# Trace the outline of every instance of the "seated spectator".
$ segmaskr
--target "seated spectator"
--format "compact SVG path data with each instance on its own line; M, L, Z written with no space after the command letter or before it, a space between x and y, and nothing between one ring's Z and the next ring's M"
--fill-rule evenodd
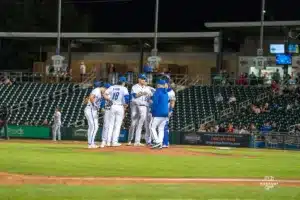
M229 103L235 103L237 101L235 96L234 95L233 93L229 99Z
M239 134L248 134L251 132L248 131L246 126L244 126L240 129Z
M252 103L251 110L256 114L262 113L261 112L260 108L259 108L253 104Z
M292 109L292 105L289 103L286 108L286 111L288 111Z
M275 83L277 82L273 80L271 86L273 93L278 93L280 90L279 84L277 83Z
M223 133L226 132L226 128L225 130L224 125L221 124L218 130L219 133Z
M247 76L246 78L247 75L243 73L241 73L241 74L238 80L237 79L237 84L240 85L247 85Z
M4 84L7 85L12 85L12 83L8 77L5 77L4 80Z
M231 122L228 126L227 132L229 133L233 133L234 131L233 124Z
M269 104L267 103L265 103L264 107L263 105L264 112L270 112L269 108Z
M198 132L206 132L205 125L203 124L201 124L199 129Z
M265 122L263 126L262 126L260 130L262 135L266 135L270 132L272 131L272 127L271 127L269 122Z
M49 120L45 119L42 124L43 126L47 126L48 125L48 121Z
M218 94L215 98L216 102L223 102L223 98L221 94L222 93L218 93Z
M256 127L254 123L252 123L251 122L250 127L249 129L251 133L256 132L257 131Z

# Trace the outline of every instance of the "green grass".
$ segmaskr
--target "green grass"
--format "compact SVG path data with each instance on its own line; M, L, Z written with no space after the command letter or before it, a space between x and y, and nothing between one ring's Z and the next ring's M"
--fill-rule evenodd
M294 188L278 187L268 191L261 187L248 186L250 187L242 186L207 185L151 185L146 184L144 185L109 186L76 186L54 185L42 185L4 186L0 186L0 195L2 200L41 200L39 199L48 200L103 200L107 199L112 200L193 200L262 200L282 200L286 199L291 200L296 200L300 199L300 193L299 188Z
M30 174L68 176L110 176L165 177L244 177L262 178L265 176L272 176L277 179L300 178L300 153L296 152L266 151L245 150L237 149L231 152L219 151L219 153L230 153L243 155L252 154L255 158L249 158L241 156L237 157L219 156L184 156L148 155L128 153L102 152L82 152L86 145L76 144L49 144L27 143L0 143L0 171L4 172ZM216 152L213 148L207 148L203 149L192 149L196 151L201 151Z

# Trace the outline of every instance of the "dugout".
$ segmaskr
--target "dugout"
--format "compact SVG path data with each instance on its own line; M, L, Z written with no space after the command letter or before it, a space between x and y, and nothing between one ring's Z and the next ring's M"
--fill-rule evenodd
M265 71L265 75L269 76L278 69L283 74L289 73L291 75L300 69L300 64L299 51L300 45L299 36L300 30L300 21L264 21L263 24L260 22L208 22L204 25L211 30L220 32L220 37L222 37L222 41L230 41L234 42L239 50L237 69L238 72L252 73L254 71L262 73L256 75L262 75ZM260 35L261 27L263 27L263 53L262 55L267 61L263 69L259 70L255 64L255 60L258 55L258 49L260 49ZM277 65L276 61L276 53L270 49L277 49L282 48L279 53L288 53L292 55L292 64ZM222 65L221 68L225 68Z

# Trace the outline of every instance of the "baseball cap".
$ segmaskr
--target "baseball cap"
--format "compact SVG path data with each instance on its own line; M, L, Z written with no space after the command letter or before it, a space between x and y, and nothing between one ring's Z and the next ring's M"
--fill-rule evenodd
M106 83L103 85L105 86L103 87L108 89L111 85L112 84Z
M157 81L157 84L160 85L165 85L166 83L166 81L161 79Z
M126 77L122 76L120 77L119 78L119 82L127 82L127 81Z
M102 87L103 83L100 81L95 81L94 83L94 87Z
M138 76L138 80L139 79L147 80L147 78L145 74L139 74Z

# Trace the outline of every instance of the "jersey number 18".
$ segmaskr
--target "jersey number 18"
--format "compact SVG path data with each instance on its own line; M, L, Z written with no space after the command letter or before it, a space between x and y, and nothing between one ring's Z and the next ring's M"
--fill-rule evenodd
M119 94L119 92L117 92L113 93L112 101L113 100L118 100Z

